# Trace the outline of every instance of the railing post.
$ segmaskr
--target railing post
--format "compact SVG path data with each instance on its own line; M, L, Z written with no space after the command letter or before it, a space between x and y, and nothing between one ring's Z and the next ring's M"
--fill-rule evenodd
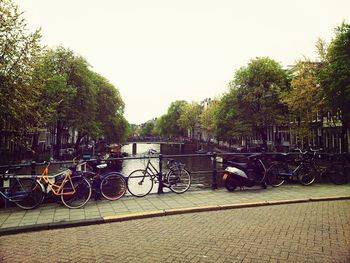
M31 163L31 175L34 175L32 176L36 175L36 163L37 162L33 161Z
M211 187L213 190L217 189L217 162L216 157L217 159L217 153L215 152L212 153L213 163L212 179L212 183Z
M163 175L163 171L162 166L163 155L161 154L159 154L159 179L158 194L163 194L163 177L162 179Z
M137 151L137 143L133 143L132 146L132 154L135 155L136 155Z

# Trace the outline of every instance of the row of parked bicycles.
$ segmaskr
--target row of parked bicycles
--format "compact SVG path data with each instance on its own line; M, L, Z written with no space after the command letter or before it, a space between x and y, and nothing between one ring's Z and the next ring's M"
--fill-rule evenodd
M300 149L295 149L295 151L290 153L281 153L271 158L273 154L263 154L261 153L249 155L244 162L235 160L235 158L230 159L225 162L226 167L223 178L224 184L228 191L233 191L238 187L251 187L257 185L261 185L265 189L268 184L275 187L281 186L285 181L297 182L306 186L310 185L317 180L324 181L328 180L338 185L347 183L349 178L350 171L349 156L340 154L330 154L322 153L322 149L309 149L307 152Z
M124 196L127 190L132 196L141 197L147 195L152 191L154 184L161 183L175 193L184 193L190 188L191 182L191 176L182 163L172 159L166 159L166 169L160 171L152 162L152 156L156 154L155 150L150 150L146 165L144 169L139 169L134 171L128 176L118 172L108 170L108 163L95 164L73 160L73 166L62 172L49 176L50 163L45 163L45 167L42 174L30 177L27 175L16 175L12 173L18 168L10 168L3 172L0 177L2 184L0 188L0 195L7 201L12 202L22 209L32 209L38 206L48 197L53 198L64 205L69 208L79 208L85 205L90 199L93 193L96 199L102 197L108 200L116 200Z

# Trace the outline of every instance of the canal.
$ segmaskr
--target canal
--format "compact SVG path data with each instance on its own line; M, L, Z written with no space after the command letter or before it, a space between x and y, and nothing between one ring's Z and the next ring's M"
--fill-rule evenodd
M213 164L211 157L199 154L195 156L191 156L173 157L172 158L180 161L185 164L185 168L191 173L192 182L190 190L199 190L205 188L210 188L212 184L212 176ZM132 146L131 144L123 146L121 150L122 152L126 152L129 156L142 157L147 157L150 149L156 150L157 152L162 154L166 156L167 155L196 154L195 147L187 147L181 154L179 145L173 145L163 144L162 147L158 144L137 143L137 154L132 156ZM137 169L144 169L147 163L148 159L134 159L130 160L124 160L123 165L122 172L127 176L133 171ZM159 168L159 159L157 158L152 159L152 163L155 167ZM222 174L218 173L217 180L218 188L222 185L221 175ZM156 193L158 188L158 184L156 184L151 192ZM222 169L222 163L218 161L217 166L218 170ZM168 189L164 188L165 193Z

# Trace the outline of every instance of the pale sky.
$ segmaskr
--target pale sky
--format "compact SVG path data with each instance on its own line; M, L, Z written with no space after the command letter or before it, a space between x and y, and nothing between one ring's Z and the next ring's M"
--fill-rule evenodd
M227 83L232 79L237 69L247 65L248 61L257 57L269 57L279 62L285 67L304 57L316 58L315 43L319 37L329 42L334 35L334 28L344 20L350 23L350 0L185 0L15 0L24 14L30 29L42 28L42 43L52 48L61 45L84 57L91 65L93 70L105 77L119 90L126 105L125 116L130 123L139 124L166 113L168 107L174 100L200 101L206 98L214 98L227 91Z

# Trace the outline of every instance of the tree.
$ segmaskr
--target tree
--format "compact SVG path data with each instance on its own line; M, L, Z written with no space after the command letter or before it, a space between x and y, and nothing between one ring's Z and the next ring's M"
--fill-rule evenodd
M245 115L240 113L240 109L238 107L238 103L237 99L236 90L231 89L231 90L223 95L215 109L214 114L214 119L215 131L216 137L220 140L228 142L232 145L237 138L246 137L252 134L251 126L246 123L244 119L240 119Z
M146 121L148 122L144 123L143 127L141 128L140 135L143 136L153 136L154 134L154 132L155 122L151 120L152 121Z
M297 62L293 70L294 74L294 77L291 82L291 89L285 94L284 101L288 107L290 116L293 121L296 120L293 125L290 126L296 133L299 138L309 137L311 133L314 122L318 114L321 115L324 108L324 103L321 89L318 83L317 75L323 63L313 62L307 60Z
M85 59L79 56L75 55L73 51L61 47L55 49L46 51L41 63L37 70L37 74L43 81L43 86L41 94L41 100L45 106L51 114L46 123L56 123L57 132L56 155L61 147L61 135L64 127L71 128L78 132L75 148L78 150L81 139L86 136L90 138L97 139L102 136L109 142L121 141L125 139L128 128L128 124L123 116L124 104L117 89L104 78L91 70Z
M171 103L166 114L157 119L155 129L158 134L165 137L170 137L183 136L186 134L186 130L180 126L179 121L181 115L187 102L182 100L180 100Z
M286 115L286 107L281 98L281 92L287 89L288 85L288 77L286 71L283 70L280 64L269 58L257 58L249 62L247 67L242 67L236 72L234 80L230 82L229 86L233 90L236 97L237 107L240 121L242 120L251 127L251 130L257 132L261 137L263 143L263 147L267 148L267 127L281 123Z
M185 105L178 121L180 127L184 129L188 129L190 132L190 138L193 139L194 137L195 127L200 124L200 117L202 109L200 105L196 102L191 102L193 103L187 104Z
M90 111L88 107L81 107L85 102L83 98L85 98L84 90L88 88L86 84L87 72L84 67L86 67L86 62L82 59L76 57L73 51L60 47L54 49L49 49L45 51L37 68L35 73L38 79L42 79L42 88L40 97L42 116L45 116L45 112L46 108L50 109L49 114L45 117L46 123L42 123L44 126L56 123L56 156L59 156L59 151L62 145L62 136L64 128L67 128L75 126L78 130L83 128L79 126L79 117L83 117L81 123L89 121L91 116L89 116ZM79 131L79 142L83 132ZM81 96L81 100L76 97Z
M342 149L347 152L349 151L348 146L347 132L350 126L350 24L343 22L335 31L335 37L331 42L327 50L327 53L325 61L325 66L318 76L328 105L334 112L340 112L340 120L342 124Z
M214 115L215 117L215 112L218 106L219 102L218 100L210 100L210 101L207 106L203 108L202 112L199 119L200 119L200 123L201 127L207 134L208 141L209 139L216 135L215 134L216 129Z
M37 86L32 77L32 72L36 62L36 56L41 52L40 39L40 31L37 30L32 33L28 33L25 21L22 17L22 13L20 13L17 6L11 0L2 0L0 7L0 100L0 126L2 131L6 126L7 132L19 135L14 139L18 140L31 131L33 126L33 120L37 119L36 104L36 100L39 93Z
M97 102L97 114L96 116L98 124L100 128L100 135L103 135L107 142L121 142L125 141L129 131L129 125L123 116L124 110L125 105L118 90L105 78L95 73L94 76L94 83L97 90L97 94L96 98Z
M171 125L169 123L169 119L168 115L165 114L157 118L154 128L155 135L156 134L163 137L167 137L169 136L168 131L169 129L167 128Z

